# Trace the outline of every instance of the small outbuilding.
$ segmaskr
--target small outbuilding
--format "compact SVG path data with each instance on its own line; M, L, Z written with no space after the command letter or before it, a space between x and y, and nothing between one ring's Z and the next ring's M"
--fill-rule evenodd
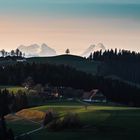
M82 99L84 99L82 100L86 102L99 103L106 103L107 101L106 97L97 89L94 89L89 92L86 92L84 93Z

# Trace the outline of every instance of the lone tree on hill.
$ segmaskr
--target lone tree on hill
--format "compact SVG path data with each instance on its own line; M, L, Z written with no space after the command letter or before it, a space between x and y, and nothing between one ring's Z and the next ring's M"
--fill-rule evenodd
M68 54L70 54L70 50L68 49L66 49L65 53Z

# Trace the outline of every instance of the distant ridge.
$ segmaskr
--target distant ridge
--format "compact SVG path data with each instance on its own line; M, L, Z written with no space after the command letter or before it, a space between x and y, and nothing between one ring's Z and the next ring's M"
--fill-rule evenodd
M39 57L52 56L56 56L56 51L55 50L51 48L47 45L46 45L44 42L41 46L37 44L33 44L28 46L21 45L17 48L24 53L25 53L25 56L28 57Z
M101 43L100 43L96 45L90 45L90 47L86 49L82 55L80 56L87 57L92 53L96 51L104 50L103 51L106 49L104 45Z

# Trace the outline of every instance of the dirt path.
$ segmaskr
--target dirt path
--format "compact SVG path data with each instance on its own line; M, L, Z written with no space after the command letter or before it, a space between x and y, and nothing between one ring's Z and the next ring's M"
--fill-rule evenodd
M46 128L43 126L40 127L40 128L27 132L15 137L15 140L18 138L26 136L30 136L29 135L37 132Z

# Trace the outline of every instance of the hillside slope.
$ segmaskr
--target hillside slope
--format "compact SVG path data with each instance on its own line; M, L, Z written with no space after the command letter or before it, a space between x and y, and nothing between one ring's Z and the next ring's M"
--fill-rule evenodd
M88 60L84 58L79 56L69 55L58 55L60 56L48 57L37 57L29 58L28 57L27 62L32 63L48 63L58 65L68 65L68 66L76 68L78 70L79 70L90 73L95 74L97 73L98 66L102 63L96 62L91 62Z
M45 57L34 57L26 58L26 62L17 62L20 63L24 63L22 64L29 63L43 63L43 64L47 63L57 65L67 65L71 67L76 68L78 70L89 73L96 74L98 70L98 68L101 64L102 63L95 61L97 62L92 62L82 57L73 55L57 55L59 56ZM1 58L0 61L0 66L3 66L4 67L9 65L13 65L17 63L16 59L18 58L13 58L15 59L8 57L10 58Z

